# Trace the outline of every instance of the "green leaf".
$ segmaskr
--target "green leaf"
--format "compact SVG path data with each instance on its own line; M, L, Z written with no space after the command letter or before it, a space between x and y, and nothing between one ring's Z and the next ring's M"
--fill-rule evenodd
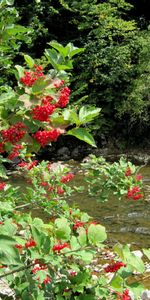
M40 248L43 244L45 237L44 232L43 234L42 230L39 230L39 228L37 229L38 228L32 225L31 226L32 234L33 238L36 242L38 247Z
M35 63L36 62L32 59L33 58L28 55L24 55L24 58L26 62L29 67L29 68L33 68L33 67Z
M17 249L15 248L16 240L6 235L4 235L0 234L0 261L2 264L11 265L20 265L21 263L19 253Z
M150 249L143 249L143 253L146 255L149 260L150 260Z
M65 47L61 45L61 44L56 41L52 41L48 44L50 45L58 51L64 58L68 55L69 51L68 47L67 46Z
M74 236L72 236L70 242L71 250L75 251L76 250L80 249L81 247L76 237Z
M16 65L15 68L17 69L19 77L20 78L24 76L24 68L18 65ZM17 77L17 79L18 79L18 78Z
M132 253L128 256L127 257L127 264L131 265L134 271L135 270L136 270L141 273L144 273L145 269L144 263L141 258Z
M74 136L79 139L91 145L91 146L96 147L96 145L93 137L89 132L88 133L86 129L82 128L75 128L73 129L68 131L67 134L67 135L71 135Z
M45 80L45 79L41 77L42 78L37 79L32 87L32 93L35 95L42 93L43 90L50 84L50 80Z
M80 125L80 122L77 114L75 110L65 109L63 112L63 114L64 120L68 120L69 121L73 124L76 124L77 126Z
M68 221L64 218L59 218L55 220L55 233L57 238L59 239L68 240L70 239L70 235L71 231Z
M88 229L88 238L90 242L96 246L97 246L101 243L106 240L107 236L106 232L105 227L99 224L93 225L95 224L91 224Z
M122 279L119 275L115 275L111 281L111 287L112 287L117 290L122 290L123 282L123 277Z
M127 288L129 288L135 296L136 298L134 299L141 299L141 295L144 289L145 289L143 285L137 282L133 282L135 283L128 284Z
M3 164L0 163L0 177L3 178L7 179L8 178L6 174L7 171Z
M82 124L83 124L87 123L91 121L97 116L98 116L101 110L102 109L93 107L87 108L86 106L82 106L82 107L79 112L79 119L81 123Z
M116 244L113 248L114 251L117 255L118 253L118 256L122 259L120 260L124 260L123 246L120 244Z
M17 226L14 224L13 224L11 219L6 219L6 222L5 220L4 224L1 229L1 234L5 235L14 236L16 234L17 230Z
M78 235L78 240L81 246L86 246L87 244L87 237L86 230L82 227L83 228L78 228L78 232L79 236Z

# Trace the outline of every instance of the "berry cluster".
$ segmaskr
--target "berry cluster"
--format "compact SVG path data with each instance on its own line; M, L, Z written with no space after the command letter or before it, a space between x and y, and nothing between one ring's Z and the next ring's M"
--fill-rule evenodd
M63 195L64 193L65 192L63 188L59 187L57 189L57 194L59 195Z
M10 126L8 129L4 130L1 131L2 136L4 140L4 142L11 142L13 144L17 142L22 139L26 132L24 129L27 127L21 122L19 122L14 125Z
M38 131L34 134L32 135L35 140L43 147L46 145L50 142L52 142L56 141L60 134L60 131L56 129L52 129L51 131Z
M130 167L128 167L125 172L125 175L126 177L131 176L132 173Z
M32 115L33 113L33 117L32 118L40 121L44 121L47 122L50 115L54 112L55 109L55 105L47 104L48 105L44 105L42 106L38 105L33 108L31 112Z
M135 177L137 181L139 181L143 179L143 176L138 174L135 176Z
M34 241L31 237L25 244L25 246L26 248L35 247L36 245L35 239Z
M61 250L65 248L70 248L69 244L65 242L66 243L54 245L52 249L53 251L54 252L58 252L59 254Z
M36 264L32 270L32 272L34 275L37 271L42 270L46 270L47 268L48 267L44 264L40 262Z
M0 190L4 190L4 189L6 185L6 183L4 182L0 182Z
M134 200L138 200L142 198L143 198L143 194L141 192L139 187L137 186L133 187L133 188L128 190L127 194L127 198L130 199Z
M28 162L23 161L17 165L20 167L25 168L28 170L30 170L39 163L37 162L39 161L35 160L33 161L28 163Z
M0 142L0 154L5 152L4 145L4 143L2 142Z
M126 265L122 262L115 262L114 264L108 265L108 266L104 268L105 272L109 273L107 272L109 272L113 273L118 271L121 267L126 267Z
M85 224L85 222L77 221L76 220L73 226L73 230L77 230L78 227L83 227Z
M36 70L32 71L24 71L24 77L22 77L20 78L20 82L24 84L26 86L31 87L38 78L43 77L44 77L44 75L42 71L43 68L40 66L36 66L35 64L34 69Z
M119 300L131 300L132 299L129 294L129 290L127 289L122 293L124 294L119 294L118 292Z
M61 91L59 99L57 103L56 102L56 107L62 108L67 107L65 106L69 103L69 99L70 93L71 92L69 88L68 87L64 87Z
M60 181L63 183L67 183L68 182L72 179L74 178L74 174L70 173L71 174L64 175L61 179Z
M21 145L15 145L12 150L10 154L8 155L8 159L12 160L16 157L20 155L20 154L19 150L23 149L23 146Z
M62 80L60 81L58 81L58 82L54 84L55 88L59 89L64 83L66 81Z
M48 105L49 104L53 101L53 97L51 96L43 96L41 100L42 104L44 105Z

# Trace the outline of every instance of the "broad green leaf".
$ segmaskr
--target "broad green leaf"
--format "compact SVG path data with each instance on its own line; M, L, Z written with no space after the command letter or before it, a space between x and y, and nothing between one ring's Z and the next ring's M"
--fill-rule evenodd
M61 45L61 44L56 41L52 41L48 44L50 45L54 48L64 57L66 57L67 56L69 52L69 48L67 46L65 47Z
M14 224L13 224L11 219L6 219L3 226L1 228L1 234L5 235L14 236L16 234L17 230L17 226Z
M35 63L31 56L27 55L24 55L24 58L26 62L29 67L29 68L33 68L33 67Z
M116 277L115 275L111 281L111 287L113 287L115 289L120 291L121 289L122 291L123 283L123 278L122 278L118 275L116 275Z
M50 84L50 80L45 80L44 78L40 77L41 78L37 79L32 87L32 93L35 95L42 93L43 90Z
M131 265L134 271L135 270L136 270L141 273L144 273L145 269L144 263L141 258L136 256L135 254L131 253L127 258L127 264Z
M81 123L82 124L87 123L91 121L97 116L98 116L101 110L102 109L93 107L87 108L86 106L82 106L82 107L79 112L79 119Z
M120 260L124 260L123 246L120 244L116 244L113 248L114 252L122 259Z
M74 236L72 236L70 242L71 250L75 251L76 250L80 249L81 247L76 237Z
M17 69L19 77L20 78L24 76L24 68L19 65L16 65L15 68Z
M73 129L68 131L67 134L67 135L71 135L74 136L79 139L89 144L94 147L96 147L96 146L93 136L88 132L87 131L85 128L75 128Z
M143 253L146 255L149 260L150 260L150 248L148 249L143 249Z
M68 120L69 121L73 124L76 124L77 126L80 125L80 122L77 114L75 110L65 109L63 112L64 120Z
M19 25L10 25L12 26L7 26L6 28L6 32L10 35L15 35L19 33L25 33L29 30L23 26Z
M105 227L99 224L91 224L88 229L88 238L90 242L96 246L97 245L98 245L106 240L107 236L106 232Z
M55 220L55 232L56 236L58 239L69 240L71 231L69 224L65 218L59 218Z
M93 254L95 254L91 251L86 250L82 250L76 253L76 255L80 257L79 258L83 260L83 261L87 263L91 263L93 259Z
M7 171L3 164L0 163L0 177L3 178L7 179L8 178L6 174Z
M38 247L41 247L43 244L45 238L45 234L38 228L32 225L31 226L32 234L33 238L36 242Z
M128 284L127 289L128 287L130 291L131 290L133 294L136 298L134 299L141 299L141 295L143 291L145 288L143 285L137 282L133 282L135 283Z
M17 249L15 248L16 240L6 235L4 235L0 234L0 262L3 264L10 265L14 264L16 265L20 265L21 263L19 253Z
M79 228L78 231L79 237L78 235L78 240L81 246L86 246L87 242L87 237L86 230L82 227L83 228Z
M4 213L10 212L14 210L14 207L12 203L10 202L4 202L0 201L1 212L6 212Z

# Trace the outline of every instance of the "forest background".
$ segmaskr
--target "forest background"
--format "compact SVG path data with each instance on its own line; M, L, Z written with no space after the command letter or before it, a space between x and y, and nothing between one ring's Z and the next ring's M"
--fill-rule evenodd
M150 5L148 0L137 1L111 0L104 1L88 0L75 1L69 0L61 1L46 0L36 1L32 0L12 1L4 1L11 5L1 11L1 31L5 22L17 24L18 28L15 33L13 31L14 36L8 37L0 49L2 55L0 63L1 73L1 85L6 83L13 87L16 83L14 77L14 72L13 65L22 64L24 60L22 53L26 53L35 58L39 58L43 53L49 42L54 40L64 45L71 41L75 46L85 48L84 52L75 58L71 81L71 88L73 91L70 103L80 107L83 105L93 105L102 108L100 117L96 119L89 125L99 146L104 141L112 140L116 144L125 147L142 144L141 146L149 144L149 122L150 116L149 112L150 88L149 82L150 74L150 44L149 7ZM26 33L18 29L20 25L29 30Z

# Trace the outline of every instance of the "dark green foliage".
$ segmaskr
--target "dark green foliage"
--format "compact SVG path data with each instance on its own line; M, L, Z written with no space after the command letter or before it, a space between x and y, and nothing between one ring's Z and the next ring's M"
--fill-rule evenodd
M150 58L149 44L150 36L149 30L147 30L149 22L147 11L148 11L148 0L137 1L131 0L128 2L124 0L83 0L79 1L65 0L43 0L39 1L33 0L15 0L15 8L19 13L19 18L15 15L15 20L24 26L33 30L30 34L32 42L27 44L24 43L23 38L21 43L17 43L17 48L14 52L10 48L11 58L15 57L15 62L20 63L21 57L17 55L18 49L29 54L36 58L41 56L49 41L56 40L64 45L69 42L73 42L76 47L84 47L86 51L76 58L74 65L74 73L72 77L72 102L79 106L83 104L92 104L102 108L101 118L97 119L92 125L96 135L107 134L119 132L127 137L148 131L149 127L149 84L150 68L149 64ZM8 61L7 66L7 73L10 65Z

